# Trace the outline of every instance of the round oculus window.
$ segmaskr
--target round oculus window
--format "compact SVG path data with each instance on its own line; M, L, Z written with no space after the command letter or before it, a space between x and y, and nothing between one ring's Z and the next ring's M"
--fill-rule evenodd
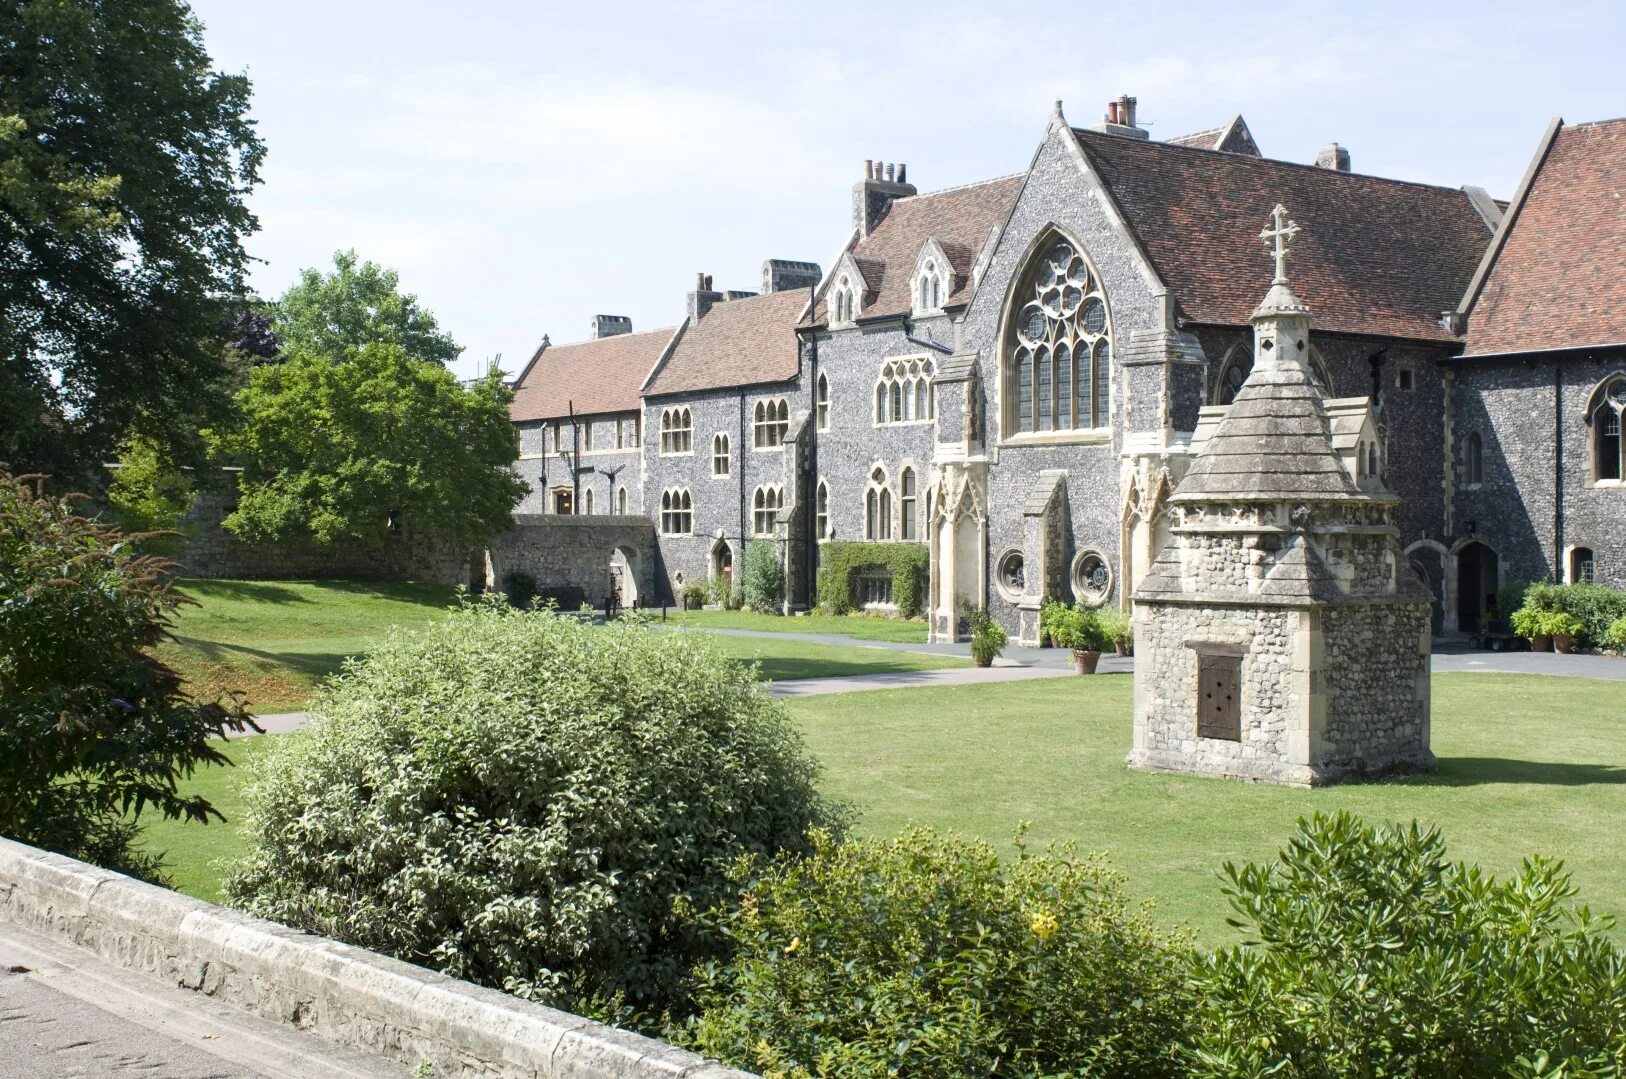
M1072 571L1073 589L1077 600L1091 606L1098 606L1105 603L1110 596L1112 588L1112 576L1110 568L1104 557L1098 551L1088 550L1079 554L1074 561Z
M1001 555L996 565L996 583L999 589L1006 598L1014 601L1021 598L1026 589L1025 560L1022 552L1013 548L1006 551Z

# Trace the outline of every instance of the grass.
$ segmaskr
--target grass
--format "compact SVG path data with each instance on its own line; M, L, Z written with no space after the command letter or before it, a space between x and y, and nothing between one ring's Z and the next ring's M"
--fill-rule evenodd
M1159 918L1193 926L1209 945L1234 939L1217 875L1222 862L1271 859L1302 815L1345 808L1374 821L1419 819L1442 827L1454 858L1477 862L1496 874L1514 870L1527 853L1563 857L1593 909L1626 916L1626 728L1620 721L1620 683L1518 675L1444 674L1434 679L1434 747L1441 767L1429 776L1309 791L1131 772L1122 764L1130 743L1130 678L1117 676L841 694L794 699L786 703L826 768L825 790L860 807L860 831L889 836L914 821L983 837L1006 849L1018 821L1031 820L1033 840L1074 840L1085 850L1106 850L1138 894L1157 902ZM239 843L234 824L201 826L154 821L147 832L151 846L172 851L175 883L187 893L212 899L218 889L218 859ZM228 751L244 768L202 770L190 783L207 791L234 821L237 790L269 738L234 741Z
M144 820L141 846L146 850L166 853L166 870L174 887L185 894L213 902L221 902L220 885L225 864L242 848L241 825L244 783L251 777L255 761L274 744L271 735L230 740L223 749L234 767L208 766L199 769L183 785L188 793L203 793L226 820L200 824L178 819L172 820L148 814Z
M668 622L697 628L714 629L737 629L767 632L838 634L864 640L903 643L924 643L927 638L927 625L922 619L907 620L849 615L836 616L812 614L787 617L746 611L702 610L669 613Z
M337 671L348 657L361 654L393 625L418 626L441 617L455 595L452 587L422 583L364 583L333 581L253 581L188 579L181 582L181 593L197 602L179 610L173 638L158 647L157 655L183 674L193 695L211 698L234 688L247 694L251 711L265 713L297 709L303 705L321 679Z
M797 699L787 702L827 769L826 790L860 807L862 831L888 836L913 821L977 835L1006 847L1018 821L1031 820L1033 840L1073 840L1086 850L1107 851L1138 893L1157 902L1161 917L1193 926L1207 944L1233 940L1217 874L1224 861L1268 860L1280 849L1302 815L1345 808L1372 821L1420 819L1443 829L1452 858L1473 861L1498 874L1517 869L1524 856L1537 853L1563 858L1593 909L1626 916L1626 725L1621 722L1621 683L1517 675L1445 674L1434 677L1434 749L1441 767L1427 776L1310 791L1133 772L1123 765L1131 740L1132 680L1126 675L958 687L938 687Z
M303 709L321 680L339 670L347 658L363 654L392 626L416 627L442 617L455 595L452 587L421 583L362 583L335 581L255 581L185 579L180 591L197 602L179 610L173 638L158 647L157 655L183 674L193 695L210 699L234 689L246 693L251 711L260 714ZM870 648L718 636L724 652L759 664L764 680L840 676L965 666L965 660ZM839 632L876 641L925 641L925 623L846 617L795 618L722 611L686 613L678 624L693 628L738 628L812 632Z

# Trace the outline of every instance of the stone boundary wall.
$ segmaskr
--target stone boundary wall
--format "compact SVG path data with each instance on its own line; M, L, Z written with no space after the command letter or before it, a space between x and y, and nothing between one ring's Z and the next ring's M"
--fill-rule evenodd
M0 837L0 918L81 949L114 966L130 969L340 1043L401 1062L409 1068L428 1061L438 1076L522 1077L588 1079L754 1079L669 1045L328 939L307 934Z
M656 585L665 578L656 572L661 560L653 522L638 515L535 515L515 515L513 528L492 540L489 547L491 582L496 589L505 589L508 575L516 571L528 572L536 579L538 592L545 597L578 594L596 608L602 609L612 588L612 562L619 551L623 606L632 606L634 598L647 607L672 598Z

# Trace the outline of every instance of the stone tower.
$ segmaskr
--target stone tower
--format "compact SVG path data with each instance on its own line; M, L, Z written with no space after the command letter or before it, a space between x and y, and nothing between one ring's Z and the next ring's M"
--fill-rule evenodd
M1279 205L1262 237L1275 248L1276 278L1253 318L1256 364L1231 405L1204 409L1192 446L1194 460L1170 499L1172 534L1133 595L1137 636L1132 767L1310 786L1346 778L1430 768L1429 600L1397 549L1396 498L1383 486L1381 437L1366 399L1323 401L1308 367L1310 311L1291 291L1284 272L1289 243L1298 230Z

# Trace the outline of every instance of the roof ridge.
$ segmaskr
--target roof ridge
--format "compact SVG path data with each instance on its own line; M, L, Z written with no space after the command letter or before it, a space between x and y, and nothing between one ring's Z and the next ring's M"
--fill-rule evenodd
M1617 124L1626 124L1626 116L1621 117L1583 122L1579 122L1572 124L1566 123L1565 127L1571 129L1589 127L1598 127Z
M584 339L576 341L554 343L550 342L548 351L585 345L589 345L620 338L638 337L651 334L675 332L677 326L658 327L644 330L635 330L620 334L613 334L602 337Z
M1132 139L1087 129L1073 128L1075 134L1103 138L1122 139L1138 147L1155 147L1182 152L1221 154L1229 158L1246 160L1352 179L1359 179L1444 192L1464 197L1461 187L1407 180L1365 173L1346 172L1313 164L1239 153L1198 146L1191 146L1165 141Z
M1014 173L925 192L921 192L911 196L903 196L893 200L895 204L929 198L934 196L952 193L1022 177L1026 175L1025 170Z

